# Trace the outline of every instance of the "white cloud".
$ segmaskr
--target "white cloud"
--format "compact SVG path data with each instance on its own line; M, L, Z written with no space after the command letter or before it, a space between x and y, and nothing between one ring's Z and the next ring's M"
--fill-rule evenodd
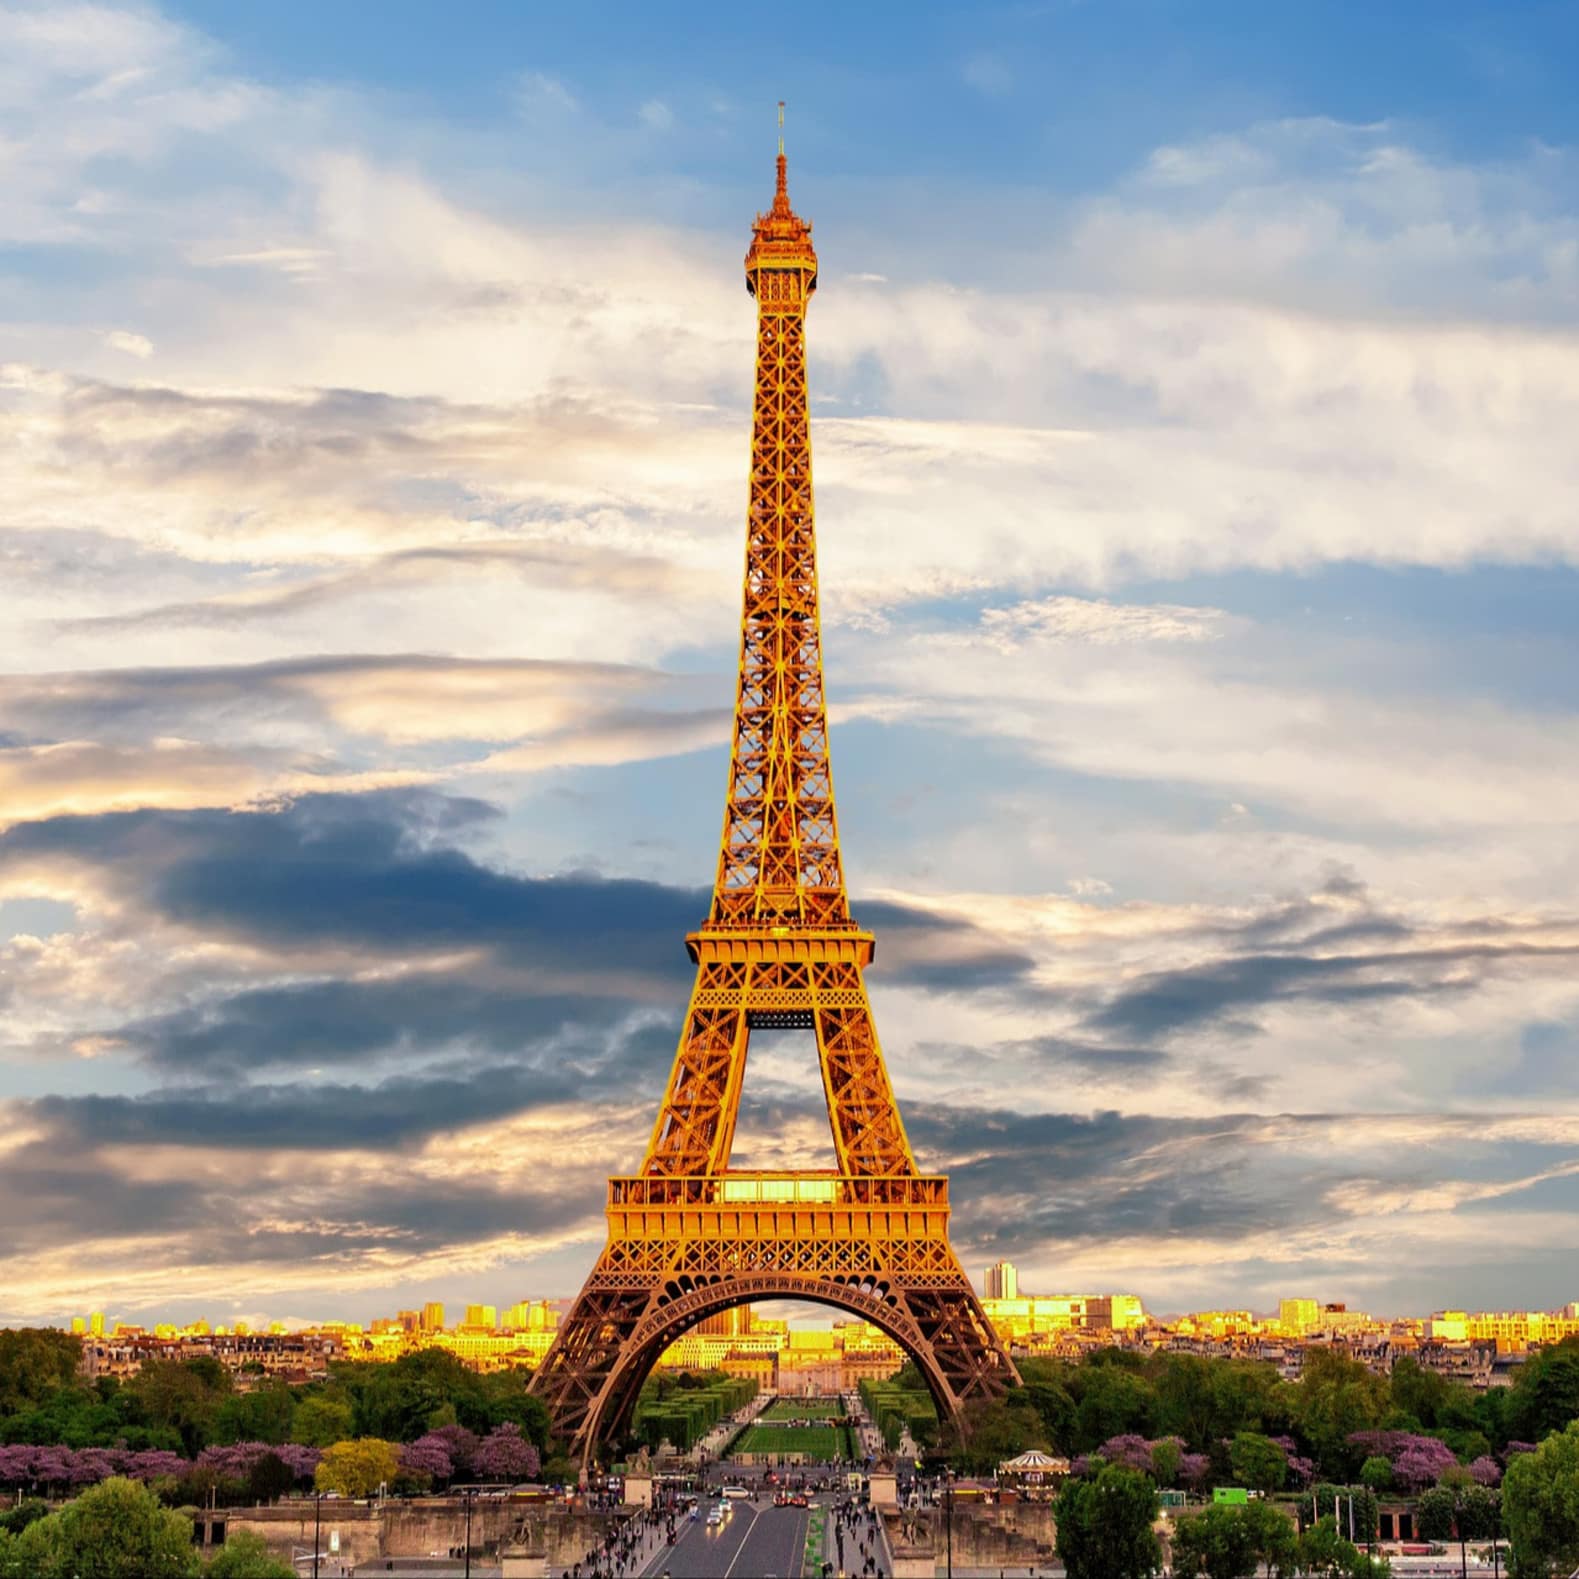
M111 348L144 360L153 354L154 347L153 342L145 336L132 331L122 330L115 330L105 334L105 344Z

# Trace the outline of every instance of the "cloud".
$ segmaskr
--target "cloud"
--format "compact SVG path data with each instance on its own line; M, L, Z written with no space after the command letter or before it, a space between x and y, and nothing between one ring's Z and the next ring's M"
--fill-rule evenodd
M1077 640L1103 644L1210 640L1219 635L1226 616L1221 610L1161 604L1119 604L1100 599L1056 596L983 611L980 622L981 638L998 650L1010 652L1028 642L1042 640Z
M153 342L145 336L132 331L116 330L106 334L104 343L111 348L144 360L153 354L154 347Z

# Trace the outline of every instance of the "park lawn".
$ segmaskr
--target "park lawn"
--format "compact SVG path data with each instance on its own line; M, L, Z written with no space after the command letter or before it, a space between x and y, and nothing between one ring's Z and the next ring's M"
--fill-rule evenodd
M766 1422L800 1419L843 1419L844 1407L842 1400L837 1398L814 1397L798 1399L777 1399L757 1419Z
M853 1448L848 1427L840 1425L795 1426L753 1424L731 1447L731 1453L798 1454L822 1460L852 1457Z

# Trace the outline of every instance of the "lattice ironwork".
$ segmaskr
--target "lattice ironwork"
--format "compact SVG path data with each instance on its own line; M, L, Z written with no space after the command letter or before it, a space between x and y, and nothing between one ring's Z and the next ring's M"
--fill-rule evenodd
M782 145L773 205L756 220L745 273L759 313L741 645L730 772L716 881L708 919L686 942L698 971L670 1079L639 1175L610 1180L608 1244L531 1384L585 1467L628 1418L641 1382L667 1344L708 1315L753 1300L785 1297L818 1300L874 1322L914 1357L943 1414L962 1424L968 1402L1000 1394L1015 1376L948 1241L947 1180L918 1173L890 1085L862 977L874 943L850 918L838 840L823 688L804 327L818 272L810 226L790 206ZM751 1031L768 1027L814 1031L838 1165L835 1173L753 1174L729 1170Z

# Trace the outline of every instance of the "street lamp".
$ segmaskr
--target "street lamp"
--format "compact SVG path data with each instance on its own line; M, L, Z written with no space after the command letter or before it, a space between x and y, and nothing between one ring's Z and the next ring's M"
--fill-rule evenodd
M947 1579L953 1579L952 1552L952 1513L954 1489L954 1471L950 1465L946 1470L945 1506L947 1553Z
M471 1522L472 1500L474 1488L467 1486L463 1493L465 1509L465 1532L464 1573L465 1579L470 1579L471 1533Z
M319 1563L322 1489L315 1491L315 1520L313 1562L313 1579L318 1579L319 1573Z

